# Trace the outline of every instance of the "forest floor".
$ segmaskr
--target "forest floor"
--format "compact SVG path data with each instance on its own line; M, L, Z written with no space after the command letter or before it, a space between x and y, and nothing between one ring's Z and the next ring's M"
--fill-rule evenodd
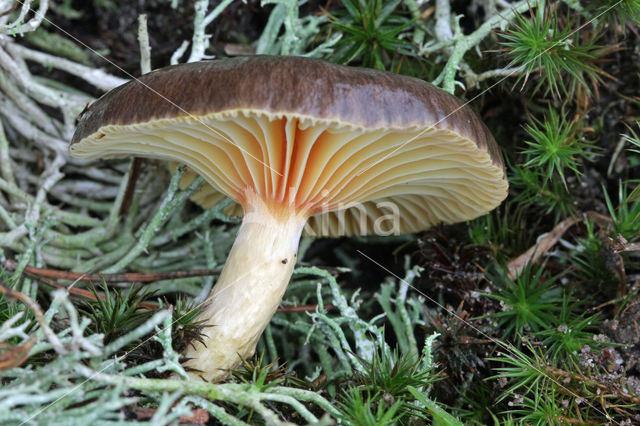
M44 22L29 29L30 11L21 26L9 26L19 18L22 2L0 17L0 212L0 424L68 424L72 421L228 424L324 423L365 424L551 424L640 424L640 14L638 1L472 1L432 2L359 0L297 3L284 0L229 2L217 14L217 1L51 1ZM467 222L403 236L302 239L299 263L282 305L259 344L257 354L225 382L204 387L175 378L184 375L180 353L201 332L193 305L214 282L212 276L162 280L151 284L100 279L73 284L74 291L51 290L75 281L69 273L110 272L167 273L222 268L239 222L218 209L207 212L188 200L188 190L167 189L176 179L163 163L148 161L143 164L131 210L122 219L117 216L131 166L128 159L82 162L69 158L66 149L78 114L105 91L141 74L137 17L146 14L152 70L177 62L251 54L303 54L342 64L380 68L429 81L469 103L491 130L503 153L511 192L503 204L487 215ZM40 51L85 67L81 70L21 51ZM213 17L198 40L198 6ZM100 70L99 78L87 77L88 70ZM188 40L183 56L173 54Z

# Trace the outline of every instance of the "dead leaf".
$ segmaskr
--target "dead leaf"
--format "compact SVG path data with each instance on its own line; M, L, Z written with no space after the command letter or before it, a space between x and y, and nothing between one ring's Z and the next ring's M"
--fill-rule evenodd
M7 351L0 353L0 372L10 370L23 364L28 358L30 351L37 341L36 335L33 335L25 342ZM1 342L4 346L7 342Z
M509 262L508 267L509 273L509 277L514 280L518 277L527 264L537 262L538 259L553 247L569 228L577 223L581 222L583 219L579 217L571 217L564 220L554 227L552 231L550 232L537 243L531 247L524 253Z

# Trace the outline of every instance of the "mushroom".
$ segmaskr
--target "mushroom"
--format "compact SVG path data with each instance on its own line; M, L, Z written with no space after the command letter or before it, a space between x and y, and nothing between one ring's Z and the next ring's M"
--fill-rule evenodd
M307 58L254 56L172 66L154 71L108 92L88 108L80 119L70 147L72 155L85 158L132 156L145 156L185 163L194 173L204 177L209 186L201 195L204 204L223 195L237 201L245 215L225 265L200 317L212 326L204 329L203 343L197 342L186 350L187 365L200 371L193 376L212 381L220 380L234 367L253 354L259 338L280 303L296 263L299 239L307 221L309 231L321 235L418 232L437 224L469 220L491 211L506 197L508 187L501 156L492 135L476 114L458 99L422 80L385 72L341 66Z

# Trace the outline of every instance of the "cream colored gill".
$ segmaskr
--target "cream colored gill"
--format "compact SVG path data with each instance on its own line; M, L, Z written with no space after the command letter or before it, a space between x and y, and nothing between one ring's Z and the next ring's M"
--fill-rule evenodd
M243 155L254 183L255 192L259 194L266 194L273 193L272 185L273 173L281 174L278 171L279 167L278 160L269 149L274 143L271 141L281 140L274 138L272 134L263 132L262 127L260 123L267 120L256 120L239 114L232 122L228 121L219 123L222 126L232 126L240 129L247 144L250 144L251 150L247 149L252 155ZM281 127L281 120L273 120L268 122L266 127L275 128ZM270 166L265 168L263 164ZM210 126L215 123L209 123Z
M202 154L220 167L224 167L232 173L240 188L251 187L255 185L255 180L246 158L257 159L263 161L262 157L255 147L247 134L238 126L230 122L228 126L220 125L214 134L210 131L211 124L205 123L181 123L168 130L166 134L184 135L183 140L185 147L189 145L187 138L193 138L193 143L201 150ZM222 134L223 138L218 138L216 133Z
M98 145L94 142L84 142L82 148L82 152L75 151L74 155L86 158L102 157L107 158L115 158L127 156L139 156L170 160L188 163L195 172L206 179L213 172L207 167L203 167L203 163L199 156L191 156L184 149L173 147L164 139L145 137L138 134L133 144L131 138L125 136L114 138L106 136L101 139L106 141L100 143L98 148L92 147L92 145ZM235 192L235 190L229 190L229 188L236 185L230 180L226 185L222 182L218 182L218 189L226 194ZM153 141L161 140L160 143L154 144Z
M442 140L443 135L451 139L451 134L442 135L442 131L433 131L426 140L417 139L408 144L404 143L410 136L406 134L383 135L373 140L367 140L359 150L351 145L349 154L343 150L342 155L347 157L338 162L334 162L339 155L334 156L327 164L325 179L317 183L322 185L324 192L307 201L311 204L318 202L320 196L324 204L356 202L371 199L367 194L371 187L371 180L383 180L409 173L408 169L422 170L426 176L436 177L442 168L438 166L438 158L445 159L453 170L453 180L470 178L473 192L480 190L484 180L490 185L495 185L496 178L501 180L502 170L494 166L487 153L481 151L470 141L455 139L451 141ZM353 141L353 145L361 143L362 137ZM384 162L378 161L384 157Z
M343 203L349 203L376 198L375 194L383 189L388 196L393 192L398 194L409 193L406 186L418 182L426 185L428 191L430 186L437 186L443 190L442 196L453 199L459 196L464 198L466 194L480 194L485 193L482 178L475 179L475 173L481 174L482 170L461 162L457 159L436 160L432 158L402 161L394 157L390 157L388 168L372 167L364 173L355 177L340 187L330 192L332 198ZM483 199L472 195L471 204L475 204ZM378 172L372 174L371 171Z
M416 130L379 129L365 130L337 122L324 121L290 115L235 111L207 115L198 119L190 117L157 120L144 124L105 126L93 135L72 147L75 155L87 157L132 155L160 158L183 162L206 179L215 190L212 194L199 196L210 204L219 199L214 192L219 191L239 202L243 201L245 191L249 190L264 200L314 212L345 208L358 203L395 196L416 194L432 204L432 213L436 215L454 212L455 219L463 220L474 213L463 210L488 210L492 202L504 198L507 183L502 178L502 170L491 162L489 154L478 149L474 143L446 130L426 128L415 138Z
M216 187L229 196L240 192L244 186L242 176L236 174L235 168L229 166L229 161L211 161L210 158L224 158L225 153L216 146L209 143L200 141L191 137L186 137L182 134L174 134L164 131L152 135L140 133L135 134L107 133L96 144L94 154L104 157L141 156L183 162L209 182L214 182Z

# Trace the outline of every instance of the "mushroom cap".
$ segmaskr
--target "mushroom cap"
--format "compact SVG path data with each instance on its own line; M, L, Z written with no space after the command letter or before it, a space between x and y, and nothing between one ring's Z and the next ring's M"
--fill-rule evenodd
M210 186L202 189L201 199L229 196L243 206L255 195L274 209L302 211L309 216L311 229L322 235L379 233L374 227L393 215L401 214L395 232L415 232L439 223L452 223L475 218L493 209L506 197L508 186L499 149L492 135L476 114L455 97L422 80L381 71L341 66L307 58L293 57L253 56L177 65L157 70L110 91L95 102L81 116L69 150L73 155L86 158L132 156L152 157L186 163L195 173L202 175Z

